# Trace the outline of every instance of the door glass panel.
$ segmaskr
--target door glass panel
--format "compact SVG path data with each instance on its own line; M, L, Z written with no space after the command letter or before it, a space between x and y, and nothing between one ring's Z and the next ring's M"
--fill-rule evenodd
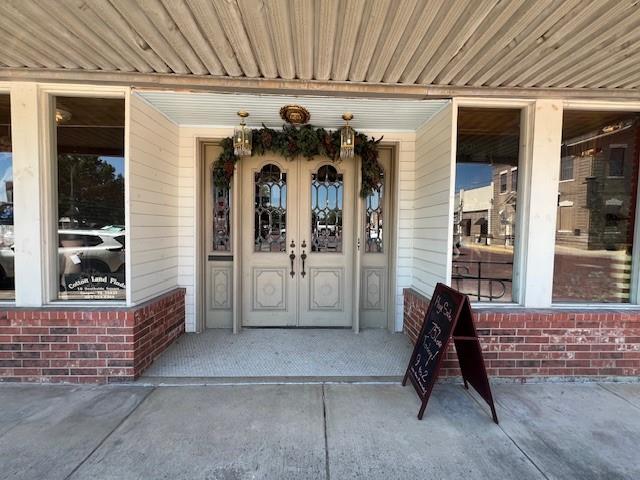
M383 253L383 211L384 189L384 175L382 172L379 183L374 188L366 200L365 221L366 237L365 250L366 253Z
M255 219L254 226L254 237L255 241L254 248L255 252L286 252L286 216L287 174L282 172L276 165L267 164L260 171L255 173L254 182L255 187L254 210Z
M338 173L332 165L324 165L318 169L317 173L312 173L311 186L311 213L312 217L311 228L311 246L313 252L342 252L343 216L343 175Z
M213 251L231 251L230 233L231 231L230 212L230 190L226 187L221 187L213 186L213 198L214 202L213 209Z

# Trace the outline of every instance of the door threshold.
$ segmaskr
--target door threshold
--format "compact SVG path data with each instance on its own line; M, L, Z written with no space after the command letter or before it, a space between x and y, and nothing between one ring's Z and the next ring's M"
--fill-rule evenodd
M143 376L134 382L142 386L217 386L252 385L319 384L399 384L402 380L402 376L295 376L263 377L148 377Z

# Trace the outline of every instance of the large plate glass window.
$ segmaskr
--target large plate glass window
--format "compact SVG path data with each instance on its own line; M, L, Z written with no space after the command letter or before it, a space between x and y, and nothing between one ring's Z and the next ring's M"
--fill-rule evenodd
M640 136L640 114L628 112L564 110L563 123L554 261L553 301L573 303L625 303L630 301L631 268L638 184L638 140Z
M124 99L70 97L55 97L57 167L57 222L58 256L56 263L59 300L125 300L125 246L124 187L125 180L124 161Z
M12 144L11 129L10 96L6 94L0 94L0 300L11 300L15 298L14 275L14 231L12 161Z
M452 273L452 283L454 287L470 296L472 301L485 302L513 302L514 255L517 242L517 209L520 197L517 184L519 163L520 125L520 109L473 108L461 107L458 116L454 225Z

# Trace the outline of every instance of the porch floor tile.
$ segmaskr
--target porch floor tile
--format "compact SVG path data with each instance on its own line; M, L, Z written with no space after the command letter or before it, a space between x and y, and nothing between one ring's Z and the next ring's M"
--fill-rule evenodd
M185 334L163 353L144 374L143 378L158 377L229 377L233 378L254 377L316 377L321 380L330 377L362 378L367 377L400 377L404 374L412 349L409 341L403 333L391 333L385 330L364 330L357 334L345 329L245 329L239 334L234 334L229 330L211 329L199 334Z

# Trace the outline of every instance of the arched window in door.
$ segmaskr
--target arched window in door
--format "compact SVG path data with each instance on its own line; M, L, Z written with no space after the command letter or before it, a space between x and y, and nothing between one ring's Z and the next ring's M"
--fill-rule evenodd
M323 165L311 177L311 247L313 252L342 252L343 226L343 196L344 192L343 175L337 172L336 168L330 165Z
M255 193L254 204L254 236L256 252L286 252L286 241L287 187L287 174L282 172L279 167L273 164L267 164L259 171L254 174L254 189Z

